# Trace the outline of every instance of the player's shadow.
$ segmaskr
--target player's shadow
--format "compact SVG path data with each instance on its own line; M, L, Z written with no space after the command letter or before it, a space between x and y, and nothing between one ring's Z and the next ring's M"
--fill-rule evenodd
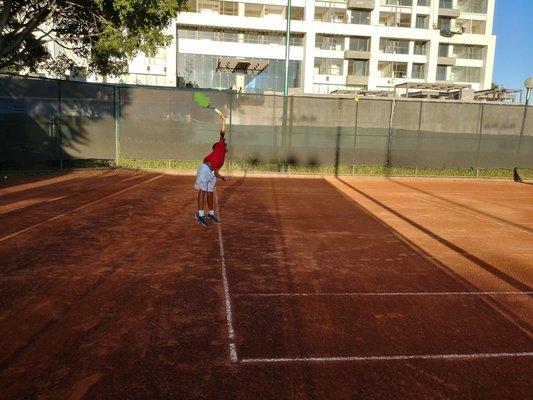
M243 178L228 186L221 185L218 189L221 214L225 260L227 267L228 281L233 308L238 354L241 359L254 356L271 357L273 353L280 355L292 355L305 356L309 354L309 349L303 339L302 333L305 329L299 304L297 298L269 298L259 299L253 296L258 293L297 293L298 290L290 263L289 245L284 236L283 218L280 214L280 208L285 206L278 200L284 196L278 179L258 178ZM318 399L311 366L302 363L298 368L302 381L298 383L304 388L307 399ZM283 379L283 370L272 371L276 379ZM256 346L264 346L257 342L268 341L267 351L262 354L263 350ZM290 185L294 180L282 179L281 183ZM277 398L284 398L289 396L288 392ZM276 390L282 391L289 388L280 387ZM267 332L277 332L268 336Z

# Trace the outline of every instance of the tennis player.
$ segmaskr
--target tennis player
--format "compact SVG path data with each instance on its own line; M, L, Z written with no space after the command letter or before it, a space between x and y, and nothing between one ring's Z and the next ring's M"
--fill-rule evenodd
M213 151L203 159L203 163L199 166L195 183L194 188L198 190L198 212L196 218L200 224L206 227L208 226L208 219L216 223L220 222L214 208L213 195L217 178L219 179L226 180L226 177L222 176L219 172L224 163L227 150L225 138L225 115L221 112L219 116L221 120L220 127L220 138L218 142L213 145ZM205 217L204 206L206 196L209 209L209 214Z

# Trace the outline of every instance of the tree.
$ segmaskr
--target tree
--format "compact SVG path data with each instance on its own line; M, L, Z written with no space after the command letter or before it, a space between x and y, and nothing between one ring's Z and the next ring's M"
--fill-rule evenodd
M186 9L186 0L0 0L0 70L19 71L27 68L34 73L39 67L52 72L67 69L76 65L76 58L85 60L87 72L105 75L121 75L127 72L127 62L140 51L153 55L158 47L165 46L171 41L171 36L165 35L163 31L180 10ZM52 59L47 44L54 41L63 50L60 56Z

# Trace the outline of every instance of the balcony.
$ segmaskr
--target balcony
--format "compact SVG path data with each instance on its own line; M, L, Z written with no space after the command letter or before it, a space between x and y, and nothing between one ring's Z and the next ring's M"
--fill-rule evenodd
M348 75L346 80L346 84L349 85L368 85L368 76L362 76L352 75Z
M347 3L347 8L350 9L369 10L373 10L375 7L375 1L373 0L348 0Z
M454 66L456 62L456 58L454 57L441 57L439 56L437 60L437 64L440 65L450 66Z
M452 18L458 18L460 15L461 11L460 9L448 8L439 8L439 14L438 12L439 17Z
M369 60L372 54L368 51L347 50L344 53L344 58L347 59L360 59Z

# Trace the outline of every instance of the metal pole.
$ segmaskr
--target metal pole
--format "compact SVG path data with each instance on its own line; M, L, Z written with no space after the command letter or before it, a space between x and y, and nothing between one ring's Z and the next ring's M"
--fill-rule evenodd
M417 137L416 145L415 164L415 177L418 177L418 173L419 157L420 149L421 129L421 125L423 114L423 100L420 101L419 116L418 126Z
M61 96L61 81L57 79L57 86L58 108L56 126L57 130L56 135L57 143L57 149L59 157L60 170L64 170L63 169L62 134L61 118L62 108L61 101L62 103Z
M479 178L479 161L481 145L483 132L484 106L486 105L483 103L482 105L481 103L480 118L479 132L478 139L478 144L476 154L476 160L475 164L476 168L476 178Z
M290 44L290 34L291 12L291 0L287 0L287 13L286 37L285 68L284 91L284 95L287 96L288 92L289 76L288 78L289 70L289 66Z
M526 101L524 109L523 118L521 126L520 134L517 149L516 154L517 158L518 158L521 148L522 140L524 133L525 125L527 117L528 110L529 106L527 104L528 104L528 100L526 97Z
M229 101L229 124L228 128L229 132L229 141L228 145L230 150L229 153L229 158L228 169L230 173L231 171L231 166L233 161L232 140L232 112L234 100L234 96L237 96L230 92Z
M120 106L120 94L118 86L114 86L113 95L114 110L115 130L115 165L116 169L119 165L120 151L120 135L119 128Z

